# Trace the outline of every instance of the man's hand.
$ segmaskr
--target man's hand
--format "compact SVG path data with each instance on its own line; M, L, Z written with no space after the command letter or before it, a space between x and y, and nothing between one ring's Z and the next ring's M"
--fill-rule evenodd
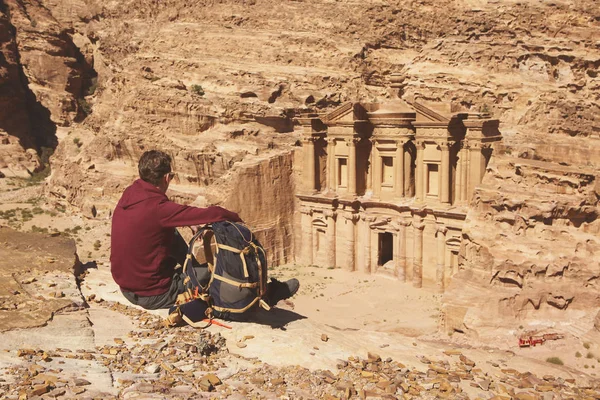
M195 235L197 233L201 226L199 225L195 225L193 226L189 226L192 231L193 234Z

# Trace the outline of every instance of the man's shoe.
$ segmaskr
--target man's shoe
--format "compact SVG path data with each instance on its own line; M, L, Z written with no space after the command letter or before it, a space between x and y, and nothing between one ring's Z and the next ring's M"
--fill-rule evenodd
M268 283L267 296L268 305L272 307L275 306L279 301L287 299L293 296L298 291L299 287L299 280L294 278L283 282L271 277L271 282Z

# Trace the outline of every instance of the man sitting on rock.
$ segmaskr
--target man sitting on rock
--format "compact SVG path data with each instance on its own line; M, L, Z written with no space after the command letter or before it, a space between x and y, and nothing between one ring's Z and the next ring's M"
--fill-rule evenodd
M222 221L242 222L238 214L217 206L202 208L177 204L168 199L166 192L174 176L171 169L171 157L164 152L153 150L144 153L139 160L138 169L140 178L125 190L114 211L112 219L111 244L111 274L127 300L146 309L155 309L168 308L174 305L179 294L185 292L184 277L182 268L175 268L184 264L188 246L175 228L189 226L195 232L199 225ZM273 279L268 285L266 302L272 306L281 300L291 297L297 292L299 285L297 278L281 282ZM193 267L200 280L208 281L208 267L193 260Z

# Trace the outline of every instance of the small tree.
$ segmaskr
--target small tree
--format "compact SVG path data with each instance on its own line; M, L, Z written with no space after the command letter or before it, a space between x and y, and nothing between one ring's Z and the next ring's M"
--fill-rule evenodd
M195 84L191 86L191 91L195 94L202 97L203 96L205 95L205 92L201 85Z
M81 98L77 100L79 107L79 108L85 116L89 115L92 111L92 107L91 106L84 98Z

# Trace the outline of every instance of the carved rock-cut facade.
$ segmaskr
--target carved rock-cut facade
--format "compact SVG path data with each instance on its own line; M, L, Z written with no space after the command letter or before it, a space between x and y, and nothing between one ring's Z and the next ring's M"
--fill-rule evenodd
M297 119L304 128L302 186L298 195L301 205L301 258L304 263L339 267L352 271L386 274L419 287L435 287L442 291L457 268L462 226L466 216L467 206L475 186L481 182L492 153L491 144L501 139L497 122L484 114L462 113L444 113L415 102L409 103L396 101L385 104L347 103L324 115L305 115Z

